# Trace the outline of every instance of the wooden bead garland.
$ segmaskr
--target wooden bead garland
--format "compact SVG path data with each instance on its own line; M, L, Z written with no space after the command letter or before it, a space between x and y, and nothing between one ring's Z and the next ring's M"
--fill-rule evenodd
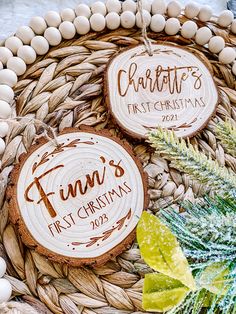
M206 5L202 6L199 12L198 17L200 21L205 22L209 21L211 19L212 15L212 10L210 6L209 5Z
M25 63L21 58L17 57L10 57L12 58L8 59L7 64L7 68L15 72L17 76L20 76L24 74L26 70L26 65Z
M126 1L122 2L122 8L123 12L127 11L131 11L132 13L136 13L137 9L137 7L136 3L132 0L124 0Z
M162 32L164 30L166 22L164 16L160 14L156 14L152 16L151 21L150 27L152 31L157 32Z
M91 11L89 7L85 4L80 4L75 8L75 12L77 16L84 16L88 18L91 16Z
M198 28L196 23L192 21L186 21L182 26L181 31L181 35L185 38L189 39L194 37L196 33Z
M195 39L196 43L200 45L204 45L207 44L212 36L212 34L211 30L207 27L201 27L201 28L197 30Z
M21 28L20 26L16 32L16 36L23 42L23 44L27 45L30 44L31 40L33 39L35 35L33 31L30 27L26 26L21 26Z
M135 23L135 16L133 12L129 11L126 11L121 14L121 26L124 28L129 28L127 29L134 27Z
M169 3L167 7L167 13L169 17L178 17L180 15L181 11L181 6L179 2L177 1L173 1L169 2Z
M0 122L0 137L3 138L7 135L9 130L9 126L7 122L1 121Z
M62 10L61 13L61 17L62 21L66 21L73 22L76 16L75 13L75 11L69 8Z
M47 53L49 49L49 44L45 37L41 36L37 36L33 38L31 42L31 46L35 51L38 55L43 55Z
M64 39L68 39L68 40L73 38L75 36L76 32L76 31L75 27L73 23L68 21L65 21L61 23L59 27L59 31L60 31L62 36Z
M179 32L180 28L180 23L178 19L176 18L170 18L166 21L165 30L166 34L171 35L175 35Z
M47 25L44 18L43 17L35 16L37 17L32 17L29 23L29 25L36 35L42 35L45 31L47 27Z
M104 16L106 15L107 11L106 7L104 3L100 1L99 1L92 3L91 8L92 13L94 14L98 13Z
M76 30L78 34L83 35L87 34L90 30L90 23L87 17L83 16L79 16L75 18L74 23Z
M167 8L166 4L164 0L154 0L152 3L152 13L153 15L157 14L164 15L166 12L166 8Z
M53 27L50 27L45 30L44 36L48 42L51 46L55 46L59 45L62 40L62 37L60 32L57 28Z
M143 9L143 18L145 23L147 27L150 25L151 20L151 16L149 12L147 10ZM136 26L140 28L144 27L143 26L143 25L140 13L138 11L136 14Z
M48 11L45 16L45 20L48 26L51 27L57 27L55 28L59 27L59 26L61 22L61 18L59 14L55 11Z
M213 53L218 53L223 50L223 49L225 46L225 42L223 38L219 36L215 36L211 38L208 44L209 50Z
M14 97L14 93L12 88L7 85L0 85L0 100L6 101L7 103L11 103L13 101Z
M11 50L11 52L15 55L16 55L18 50L22 45L23 47L23 44L21 40L17 37L16 36L12 36L7 39L6 39L5 43L5 47Z
M8 119L10 117L11 113L11 108L9 104L8 103L8 102L1 100L0 101L0 119Z
M192 19L196 17L199 13L200 9L199 5L195 2L190 2L186 4L184 13L186 17L189 17L187 18Z
M120 24L120 15L119 17L118 13L114 12L111 12L106 15L106 24L107 28L111 30L115 30L115 29L119 28Z
M229 10L225 10L221 12L217 20L218 25L220 25L222 27L228 27L232 22L234 18L234 17L233 13Z
M8 69L3 69L1 70L0 71L0 84L7 85L11 87L13 87L17 82L18 81L17 76L12 70Z
M23 46L18 49L17 56L24 60L25 63L28 64L33 64L31 63L35 62L37 55L36 57L36 53L35 51L31 46L25 45Z
M118 0L107 0L106 3L107 12L109 13L111 12L120 13L121 9L121 2Z
M9 58L11 58L13 55L11 51L12 50L7 49L9 48L4 47L0 47L0 61L1 61L3 65L7 65L6 64Z
M227 47L225 48L220 52L219 57L219 61L223 63L224 64L228 64L232 63L235 59L236 57L236 53L235 49L230 47Z
M103 30L104 29L106 25L106 21L104 15L103 15L100 13L97 13L93 14L90 18L90 23L92 30L93 30L98 32Z

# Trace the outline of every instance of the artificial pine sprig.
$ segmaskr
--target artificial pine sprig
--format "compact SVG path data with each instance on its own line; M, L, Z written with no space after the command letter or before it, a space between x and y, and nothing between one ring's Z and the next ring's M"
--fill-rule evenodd
M161 212L161 218L169 227L178 240L189 262L194 274L195 279L199 288L198 293L194 292L189 294L181 305L170 311L173 314L194 314L199 313L204 306L205 300L204 291L208 290L213 293L213 297L206 312L210 314L216 313L227 314L236 314L236 215L236 201L231 199L223 199L219 197L213 200L206 197L204 204L193 204L189 202L184 202L185 215L180 215L171 209L166 210ZM195 311L194 306L198 302L199 311ZM186 311L190 303L190 308ZM197 299L197 295L200 300Z
M226 151L234 157L236 157L236 128L232 126L232 124L228 121L224 121L226 122L221 122L217 124L216 131L217 137L219 138L223 145Z
M236 178L226 167L222 167L216 162L212 160L207 158L203 153L196 151L190 143L186 144L186 143L183 139L179 139L172 131L164 130L161 128L157 128L156 130L149 133L149 141L151 146L155 148L157 152L164 155L167 159L173 162L179 171L184 172L188 174L193 178L198 180L201 182L206 184L219 193L227 194L232 196L236 196Z

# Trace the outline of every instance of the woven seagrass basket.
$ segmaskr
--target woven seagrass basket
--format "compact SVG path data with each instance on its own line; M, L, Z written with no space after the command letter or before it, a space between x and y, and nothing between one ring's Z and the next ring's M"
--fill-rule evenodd
M177 201L188 199L192 201L206 192L204 186L192 180L185 174L180 173L167 161L154 153L146 141L136 141L126 136L111 120L104 100L103 89L104 70L110 58L124 48L142 42L141 32L137 29L126 30L121 28L115 31L106 31L99 33L93 33L68 41L64 41L46 55L37 59L15 86L16 100L14 106L14 115L41 120L52 127L58 132L67 127L79 128L83 125L92 127L96 130L106 129L121 138L125 138L133 147L135 153L140 159L149 176L150 205L149 210L155 212L170 205L178 211ZM5 195L9 174L21 154L28 150L43 131L41 127L23 119L18 122L12 122L10 131L6 140L7 146L2 159L2 171L0 175L0 240L0 255L7 260L8 272L7 278L13 286L14 295L18 304L18 312L14 312L15 304L11 302L2 306L1 313L35 313L27 304L32 305L36 313L97 314L116 314L143 313L141 304L143 279L144 274L151 271L141 258L136 242L124 253L99 268L74 268L64 264L54 263L23 245L14 225L9 223L8 214L8 205ZM208 60L208 67L213 74L220 93L220 101L215 115L204 129L191 139L192 144L214 160L236 172L236 159L224 152L224 148L219 144L215 134L215 128L217 121L228 118L232 124L236 126L236 102L235 79L229 66L220 64L216 55L210 53L208 49L197 45L194 41L185 39L179 35L167 36L163 33L147 33L152 42L170 42L190 47L195 54L205 54ZM228 45L235 45L236 38L226 30L220 29L213 23L207 23L214 34L222 36ZM206 24L197 21L199 27ZM185 17L180 17L181 23L185 21Z

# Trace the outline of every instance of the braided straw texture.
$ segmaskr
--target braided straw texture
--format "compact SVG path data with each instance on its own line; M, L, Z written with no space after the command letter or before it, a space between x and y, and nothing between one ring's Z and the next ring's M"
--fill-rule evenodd
M143 275L151 271L145 264L135 243L127 251L105 265L96 269L82 268L73 268L66 265L51 262L23 245L15 227L8 222L8 204L5 198L5 192L8 180L8 176L19 156L28 149L43 130L40 126L29 122L29 118L35 118L44 122L59 131L67 127L78 127L85 125L93 127L97 130L108 129L121 138L125 136L113 122L110 118L105 104L103 92L103 76L108 60L121 49L130 45L141 43L141 33L136 29L129 30L119 29L113 32L94 33L69 41L65 41L31 66L20 80L15 88L16 96L15 115L28 117L27 119L11 123L11 130L6 140L7 146L2 161L2 171L0 175L0 255L6 259L8 264L8 273L6 277L12 284L14 293L18 301L23 301L34 307L38 313L95 314L116 314L143 313L141 305L142 293ZM215 128L217 121L228 118L232 124L236 126L236 103L235 80L229 67L218 63L217 57L209 53L208 49L196 45L193 41L184 39L180 36L166 37L164 33L159 34L149 33L151 41L172 42L185 46L190 46L195 54L205 53L209 61L208 66L212 72L219 89L221 99L215 116L203 131L191 139L191 143L198 149L232 170L236 172L236 159L226 153L216 138ZM164 207L185 199L193 200L204 193L204 187L198 183L190 180L188 176L180 173L168 162L155 154L147 143L137 142L127 137L127 139L134 148L134 152L141 160L149 176L150 210L157 211L159 207ZM224 30L220 30L213 24L208 24L215 34L223 36L227 43L231 45L236 43L235 38ZM31 313L26 308L21 313Z

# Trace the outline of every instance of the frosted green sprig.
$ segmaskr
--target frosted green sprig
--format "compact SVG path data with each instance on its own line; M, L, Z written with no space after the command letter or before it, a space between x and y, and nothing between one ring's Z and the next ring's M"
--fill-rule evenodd
M228 121L224 121L226 122L221 122L218 124L217 125L216 132L217 136L220 140L222 143L226 151L234 157L236 157L236 128L232 126L230 122Z
M206 184L219 193L226 194L234 196L236 195L236 176L229 172L229 170L225 167L221 167L217 162L207 158L203 153L196 151L190 143L187 145L183 139L179 139L172 131L164 130L160 128L156 128L158 130L150 132L148 138L151 146L155 148L157 152L164 155L167 159L173 162L180 172L184 172L188 174L193 178L198 180L202 183Z

